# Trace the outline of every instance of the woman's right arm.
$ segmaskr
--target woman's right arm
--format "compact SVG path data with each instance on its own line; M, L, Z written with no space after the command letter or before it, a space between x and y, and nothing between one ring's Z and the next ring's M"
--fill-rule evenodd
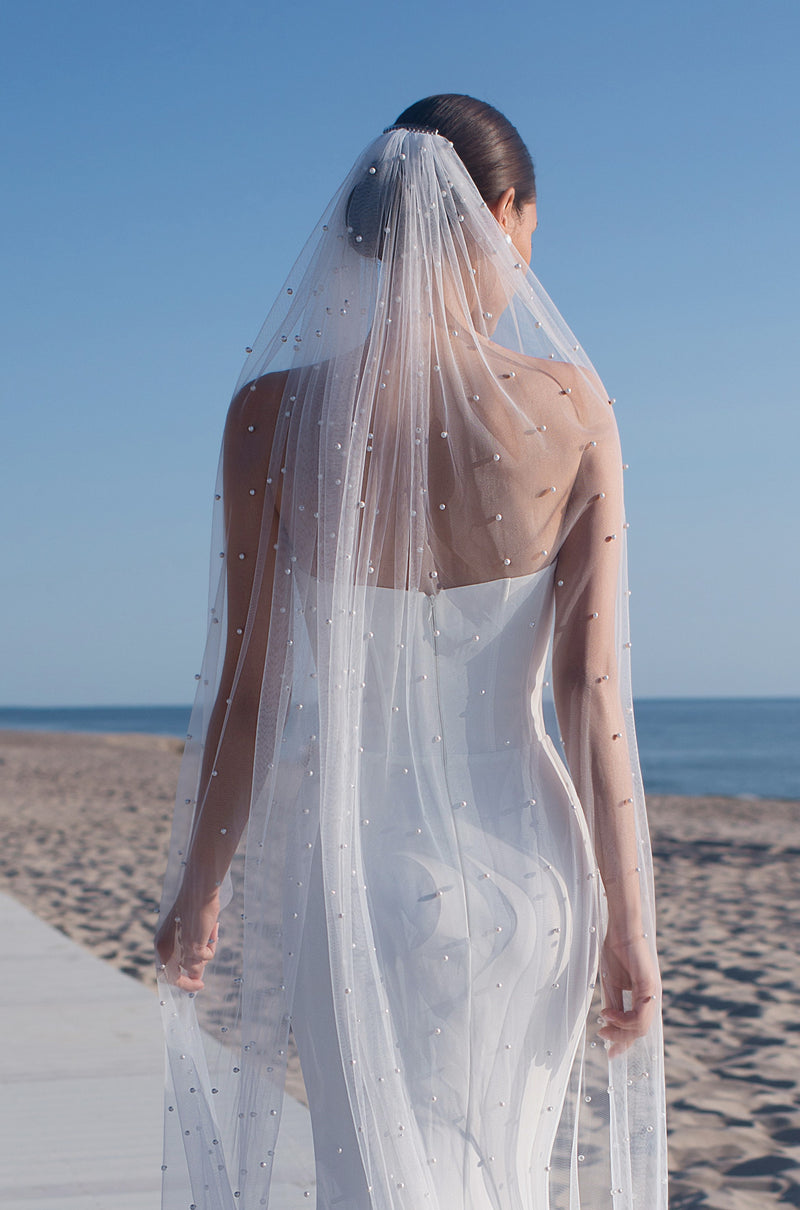
M632 1038L646 1031L652 1016L659 975L644 935L632 774L618 680L616 611L623 519L622 467L616 425L609 405L592 401L591 441L587 440L572 495L572 526L558 554L556 571L553 681L555 704L569 769L590 829L608 906L608 928L600 961L608 1025L601 1034L610 1041L612 1055ZM623 1012L622 992L628 990L633 998L633 1012Z

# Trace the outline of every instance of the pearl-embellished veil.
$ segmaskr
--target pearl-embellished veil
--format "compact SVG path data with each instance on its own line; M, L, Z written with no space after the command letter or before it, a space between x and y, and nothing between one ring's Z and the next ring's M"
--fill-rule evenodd
M306 245L247 357L228 412L215 497L208 637L181 771L161 922L199 889L221 884L220 936L198 995L180 989L159 971L169 1061L163 1202L167 1210L280 1207L270 1193L301 951L312 932L331 997L337 1047L327 1058L346 1090L368 1206L380 1210L666 1210L664 1088L659 1014L629 1047L607 1049L598 1034L603 979L609 1006L629 1009L632 991L602 943L609 918L627 921L632 962L655 963L652 866L632 714L621 462L612 406L585 353L490 212L449 141L431 131L391 128L358 159ZM539 593L516 659L527 698L508 730L474 739L508 770L523 762L526 797L497 783L467 827L469 793L450 800L448 777L470 757L473 713L495 694L493 719L503 717L491 661L504 642L494 602ZM491 992L514 1061L481 1053L494 1042L463 1024ZM385 908L405 823L402 868L428 870L407 912L399 885L394 923ZM548 1001L560 1052L545 1051L529 1024L537 1000L555 989L567 999ZM547 1156L525 1150L524 1116L553 1119ZM545 734L539 706L545 679L553 681L560 736ZM562 1072L552 1104L533 1105L534 1074ZM540 925L558 972L541 976L530 936ZM471 632L451 638L435 616L449 600ZM464 1028L460 1070L450 1070L440 1036ZM440 670L463 687L463 706L448 716ZM533 893L544 868L560 924L545 928L545 891ZM323 925L310 925L309 895L316 878L324 906ZM539 634L552 649L552 674L532 657ZM499 828L519 829L497 849L490 807L495 793ZM489 947L507 976L481 983ZM544 834L560 837L565 863L544 854ZM442 1183L447 1165L465 1174L457 1192ZM502 1152L481 1140L498 1113L496 1132ZM450 739L458 726L467 737L465 754Z

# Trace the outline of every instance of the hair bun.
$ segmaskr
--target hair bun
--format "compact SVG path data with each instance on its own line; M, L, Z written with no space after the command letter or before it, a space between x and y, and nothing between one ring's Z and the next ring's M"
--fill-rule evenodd
M385 232L387 208L387 183L390 167L389 161L382 161L370 166L362 181L354 187L348 199L345 210L345 217L350 243L359 254L369 258L381 256Z

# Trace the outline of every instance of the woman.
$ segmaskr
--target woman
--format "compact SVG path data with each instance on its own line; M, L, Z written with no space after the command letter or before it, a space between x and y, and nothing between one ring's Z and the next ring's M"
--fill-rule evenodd
M587 358L528 268L537 206L532 162L514 127L494 109L469 97L444 94L412 105L358 160L291 274L246 362L227 419L218 485L209 638L182 771L158 943L172 1085L168 1092L165 1207L267 1207L291 1026L299 1049L312 1114L319 1210L666 1208L664 1105L650 856L630 699L620 455L611 403ZM567 766L545 730L542 706L552 634L552 687Z

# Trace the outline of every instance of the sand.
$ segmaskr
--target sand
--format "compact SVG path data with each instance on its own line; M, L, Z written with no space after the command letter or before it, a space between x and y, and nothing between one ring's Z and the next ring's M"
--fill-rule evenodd
M800 802L651 796L649 804L656 867L666 1035L673 1210L747 1210L800 1205L800 915L797 874L800 851ZM153 986L152 937L165 861L174 790L182 743L161 737L0 731L0 885L43 919L125 972ZM298 1062L293 1056L287 1089L302 1101L304 1093Z

